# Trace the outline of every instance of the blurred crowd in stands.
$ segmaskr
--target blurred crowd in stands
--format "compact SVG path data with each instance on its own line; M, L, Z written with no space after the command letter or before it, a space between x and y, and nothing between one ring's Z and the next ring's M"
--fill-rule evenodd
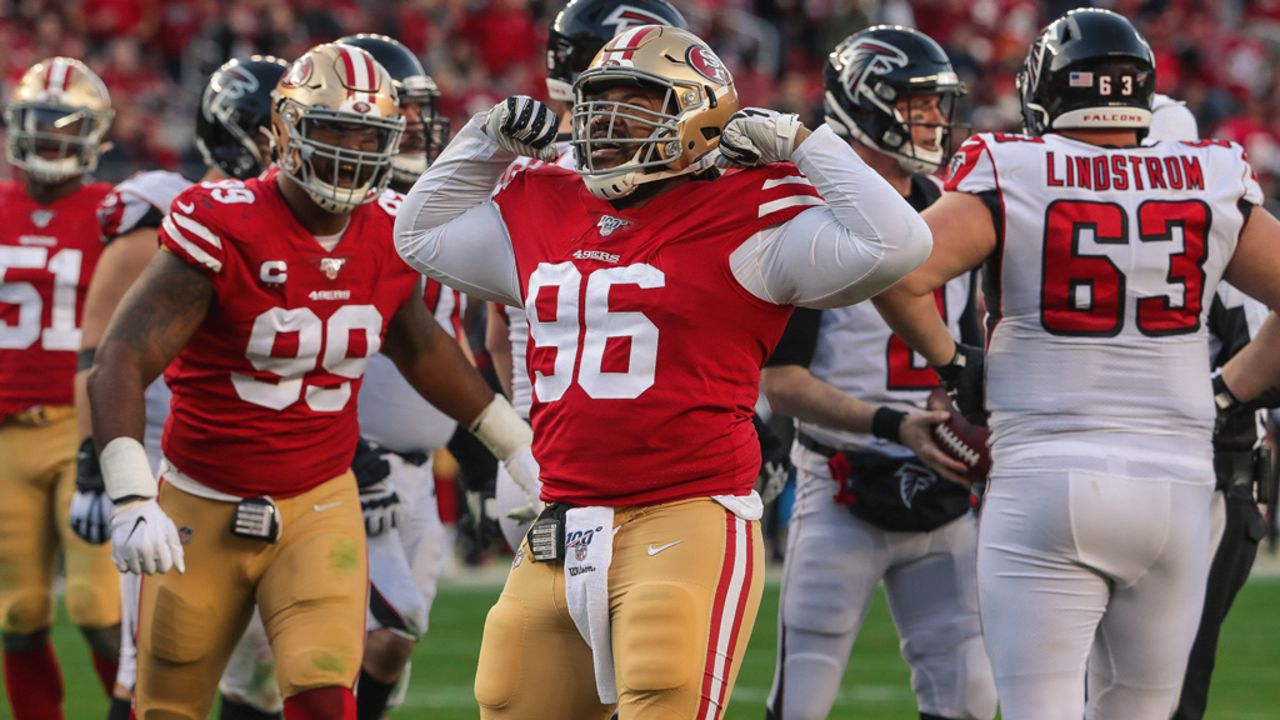
M543 96L543 55L547 23L562 4L551 0L0 0L0 64L4 94L25 69L42 57L58 54L82 58L105 79L115 103L114 148L104 159L99 175L113 181L140 169L173 168L199 175L191 138L195 102L205 77L228 57L262 53L292 59L312 45L354 32L382 32L395 36L420 55L443 92L441 108L456 122L514 92ZM731 65L744 103L800 112L809 123L821 122L821 67L830 49L846 35L878 21L913 25L937 39L947 50L970 88L960 118L978 129L1016 129L1020 123L1013 79L1037 30L1049 19L1083 2L1029 0L675 0L697 31ZM1270 197L1280 177L1280 0L1114 0L1099 3L1136 20L1158 54L1158 90L1187 102L1199 118L1202 134L1244 143Z

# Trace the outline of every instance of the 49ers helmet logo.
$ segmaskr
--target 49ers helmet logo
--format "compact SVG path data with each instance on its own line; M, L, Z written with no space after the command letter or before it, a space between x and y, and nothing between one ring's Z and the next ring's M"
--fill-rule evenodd
M730 83L730 77L723 63L714 53L704 46L692 45L687 52L686 61L696 72L709 80L722 85Z
M303 85L311 78L314 69L312 60L309 55L306 55L293 63L280 82L287 87L298 87Z

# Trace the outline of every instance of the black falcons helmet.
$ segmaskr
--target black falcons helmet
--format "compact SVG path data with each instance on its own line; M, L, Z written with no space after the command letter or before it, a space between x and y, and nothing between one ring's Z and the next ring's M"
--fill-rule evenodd
M1155 58L1148 43L1126 18L1108 10L1083 8L1070 11L1048 25L1032 45L1023 69L1017 76L1017 85L1025 132L1036 136L1054 130L1078 128L1132 128L1144 130L1150 126L1152 98L1155 86Z
M573 0L556 15L549 28L547 46L547 85L550 99L568 102L573 102L572 86L578 75L586 69L599 51L613 37L637 26L654 24L689 29L688 23L680 12L666 0Z
M416 55L399 41L386 35L362 33L341 38L336 42L363 49L387 70L397 91L400 103L415 102L420 103L424 127L424 136L419 140L410 137L410 128L406 128L406 133L401 142L400 151L393 161L393 185L397 187L411 186L426 169L447 143L449 135L449 120L438 115L437 102L440 93L436 83L428 74Z
M910 172L931 173L940 166L948 154L955 100L966 93L944 50L927 35L908 27L883 25L869 28L845 38L829 55L824 72L824 102L826 123L839 134L897 158L900 164ZM929 123L936 131L934 147L920 147L913 142L912 104L930 95L938 95L941 124ZM896 104L905 97L908 104L905 117Z
M207 166L216 166L229 176L238 179L249 179L261 173L265 163L254 140L261 130L270 128L272 115L272 92L288 67L285 61L275 57L255 55L246 60L233 59L220 66L210 77L203 92L196 119L196 144Z

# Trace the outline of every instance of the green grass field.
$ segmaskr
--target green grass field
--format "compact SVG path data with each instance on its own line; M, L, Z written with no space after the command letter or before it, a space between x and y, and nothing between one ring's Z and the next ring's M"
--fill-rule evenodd
M1276 695L1280 682L1280 578L1253 579L1241 593L1224 629L1209 715L1214 720L1263 720L1277 717ZM471 689L483 620L498 588L443 587L432 612L431 631L415 655L413 681L405 706L392 717L448 720L477 717ZM854 656L832 718L867 720L905 720L916 717L914 702L908 687L908 670L898 654L896 637L883 598L879 596L854 650ZM758 621L727 717L731 720L761 720L773 670L776 629L777 586L772 583L766 590ZM57 650L66 675L68 720L102 720L107 706L88 661L87 651L74 629L61 617L55 631ZM7 706L0 707L0 718L10 718Z

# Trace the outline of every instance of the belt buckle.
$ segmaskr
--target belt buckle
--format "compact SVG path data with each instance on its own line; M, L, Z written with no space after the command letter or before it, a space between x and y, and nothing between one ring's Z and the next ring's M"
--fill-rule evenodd
M42 405L36 405L28 409L30 424L36 427L43 427L48 425L48 417L46 407Z

